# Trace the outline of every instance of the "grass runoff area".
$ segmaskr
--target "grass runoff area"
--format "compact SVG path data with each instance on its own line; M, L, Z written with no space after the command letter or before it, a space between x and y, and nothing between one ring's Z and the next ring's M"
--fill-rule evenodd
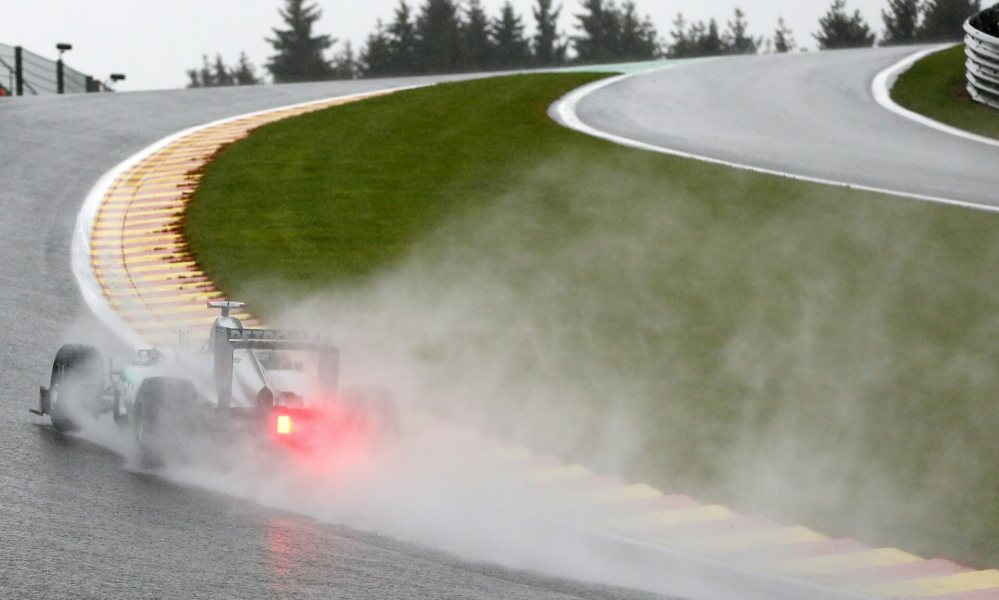
M960 45L927 56L916 63L899 77L891 91L892 99L903 107L943 123L977 134L999 139L999 110L974 102L966 89L965 45Z
M268 125L222 151L207 171L187 213L186 232L198 261L227 292L266 314L277 310L273 293L298 299L319 292L356 304L368 316L396 311L399 340L428 378L440 373L441 397L466 398L490 430L599 469L791 524L807 524L830 536L848 536L979 566L999 566L999 269L999 217L989 213L807 183L628 149L561 128L545 115L551 102L602 74L529 74L441 85L350 104ZM414 341L413 330L426 321L425 341Z

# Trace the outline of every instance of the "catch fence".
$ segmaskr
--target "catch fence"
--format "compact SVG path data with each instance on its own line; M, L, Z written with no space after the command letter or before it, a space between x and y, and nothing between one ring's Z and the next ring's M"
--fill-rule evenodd
M9 46L0 42L0 95L38 95L108 91L103 83L66 65L62 60L51 60L19 46Z

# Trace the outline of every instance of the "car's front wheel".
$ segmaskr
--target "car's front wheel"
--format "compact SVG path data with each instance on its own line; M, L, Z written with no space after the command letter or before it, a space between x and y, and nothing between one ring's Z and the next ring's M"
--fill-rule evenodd
M77 430L82 419L98 415L104 387L104 365L102 356L95 347L82 344L66 344L59 349L53 362L49 391L47 395L47 406L43 406L43 411L48 413L54 427L61 432Z

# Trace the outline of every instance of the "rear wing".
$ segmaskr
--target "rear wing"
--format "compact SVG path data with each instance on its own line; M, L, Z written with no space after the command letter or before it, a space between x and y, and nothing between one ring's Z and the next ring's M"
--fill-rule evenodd
M337 390L339 373L339 349L331 343L326 335L303 331L251 329L232 328L217 322L213 332L215 340L213 352L214 356L214 369L216 388L220 409L228 409L231 405L232 396L233 352L238 349L310 351L318 354L318 372L319 384L323 389L333 393ZM265 381L269 380L265 373L261 373Z
M245 303L232 301L207 301L207 307L221 309L223 317L228 317L231 309L241 309L245 308Z

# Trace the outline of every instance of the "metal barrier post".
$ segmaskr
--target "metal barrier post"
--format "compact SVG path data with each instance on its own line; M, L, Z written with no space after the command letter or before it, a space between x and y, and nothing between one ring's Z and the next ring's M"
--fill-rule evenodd
M23 71L22 48L20 45L15 48L15 66L16 88L16 96L23 96Z
M57 80L57 94L65 94L64 69L64 65L63 61L60 57L56 62Z

